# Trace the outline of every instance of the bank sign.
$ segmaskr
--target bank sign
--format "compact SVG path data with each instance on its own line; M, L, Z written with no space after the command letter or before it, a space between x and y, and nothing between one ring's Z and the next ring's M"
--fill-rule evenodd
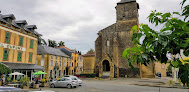
M25 48L18 46L8 44L4 43L0 43L0 47L11 49L14 49L22 51L26 51L26 48Z

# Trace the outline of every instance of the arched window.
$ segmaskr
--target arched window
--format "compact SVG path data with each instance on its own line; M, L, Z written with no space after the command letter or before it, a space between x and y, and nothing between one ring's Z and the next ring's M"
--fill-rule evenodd
M107 41L107 47L111 46L110 45L110 41L108 39Z

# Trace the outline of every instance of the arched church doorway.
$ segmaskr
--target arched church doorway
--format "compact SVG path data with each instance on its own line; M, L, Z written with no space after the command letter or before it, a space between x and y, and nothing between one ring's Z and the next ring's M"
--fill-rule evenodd
M103 63L103 76L105 77L109 77L110 75L110 64L108 60L104 60Z

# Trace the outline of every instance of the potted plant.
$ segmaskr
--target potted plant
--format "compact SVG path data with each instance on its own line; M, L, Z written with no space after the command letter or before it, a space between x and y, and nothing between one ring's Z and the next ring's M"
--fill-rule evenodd
M37 78L34 85L33 86L34 89L38 89L39 87L39 82L38 78Z
M21 87L24 89L29 89L29 81L30 83L29 77L25 76L24 77L20 79Z
M45 78L43 79L42 80L42 87L48 87L49 85L48 80L49 79Z

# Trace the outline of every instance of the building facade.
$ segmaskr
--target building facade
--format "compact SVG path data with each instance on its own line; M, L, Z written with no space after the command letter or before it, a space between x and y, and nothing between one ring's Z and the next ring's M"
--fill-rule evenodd
M95 72L95 54L86 54L84 55L83 56L83 73L90 73L88 74L93 73Z
M71 62L70 62L72 66L66 67L66 69L70 71L72 75L73 74L78 74L79 73L78 62L79 58L79 54L76 50L72 50L64 46L61 46L57 48L61 50L61 51L65 53L71 58Z
M125 49L133 46L131 38L132 38L132 32L129 30L135 25L139 25L138 18L138 12L139 6L136 0L121 0L121 1L117 3L116 10L117 19L115 23L104 29L99 31L98 34L98 36L95 42L95 50L96 52L95 57L96 55L95 62L95 72L98 73L99 73L99 77L106 75L106 76L115 77L119 77L119 76L123 77L126 75L130 76L131 77L135 77L135 76L140 74L140 69L138 68L134 70L131 70L129 64L126 59L124 59L122 58L122 54ZM134 66L137 67L137 65Z
M69 75L74 74L71 71L66 69L66 67L71 67L72 65L70 57L66 54L60 50L58 49L46 46L44 46L40 45L39 47L38 45L37 56L36 64L41 66L45 68L44 71L48 74L45 76L51 77L49 78L53 78L55 79L63 76L64 75Z
M4 15L0 14L0 62L3 63L9 67L14 71L18 71L23 73L27 75L31 78L32 71L33 73L35 69L42 69L44 68L35 65L36 58L37 52L37 46L38 40L37 38L42 35L40 35L34 30L38 28L34 25L27 25L29 24L25 21L27 20L18 20L18 22L13 14ZM29 67L24 67L27 66Z
M78 74L84 73L83 72L83 56L81 55L79 55L78 60Z

